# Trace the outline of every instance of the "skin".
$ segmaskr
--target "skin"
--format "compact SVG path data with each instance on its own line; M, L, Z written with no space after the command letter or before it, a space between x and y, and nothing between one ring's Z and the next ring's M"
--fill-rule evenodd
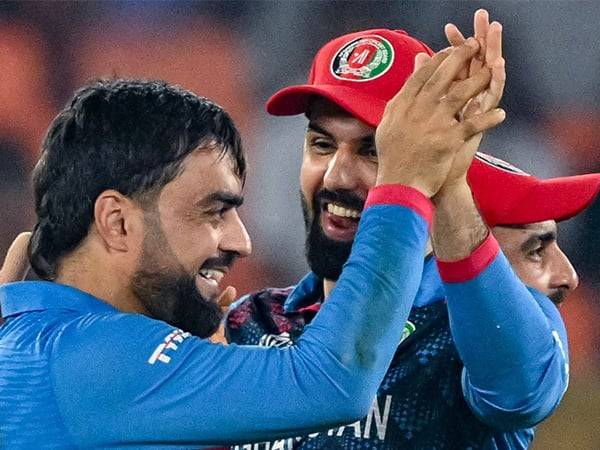
M198 274L206 260L220 257L224 253L231 252L241 257L246 256L252 251L250 239L236 209L242 202L242 181L234 174L233 163L228 155L219 159L220 148L198 148L183 160L181 173L161 190L155 203L150 209L112 189L102 192L96 200L94 222L87 237L75 251L63 258L59 267L57 281L76 287L97 297L123 311L149 314L132 289L131 282L142 262L145 239L156 233L157 223L162 231L161 242L154 251L153 259L159 262L166 271L183 272L195 278L196 287L203 297L219 301L217 283L210 282ZM227 272L228 266L219 267L219 279ZM148 222L148 214L153 214L152 227ZM231 292L228 288L226 295L231 297Z
M321 98L315 98L311 104L308 115L309 122L305 136L303 159L301 169L301 191L311 206L315 194L323 189L348 191L365 201L368 190L375 184L378 164L374 146L374 137L375 129L346 112L333 103ZM576 288L578 283L577 275L568 259L557 244L556 237L556 225L553 220L519 227L494 227L492 231L519 278L527 285L534 288L547 295L557 304ZM321 228L327 237L340 241L348 239L335 239L347 233L346 229L338 230L328 219L324 212L321 216ZM331 280L324 280L324 288L326 295L336 283ZM353 231L349 240L355 236Z
M565 299L578 285L578 276L568 258L559 247L557 240L557 227L555 222L550 220L521 226L510 227L498 226L494 227L492 231L515 272L525 284L536 289L545 294L559 307Z

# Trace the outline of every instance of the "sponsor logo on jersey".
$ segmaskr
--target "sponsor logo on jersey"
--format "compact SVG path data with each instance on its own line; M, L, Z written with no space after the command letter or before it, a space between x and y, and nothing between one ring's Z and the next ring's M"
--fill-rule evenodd
M394 59L394 52L393 47L387 39L377 35L371 35L358 38L346 44L336 53L331 62L331 72L333 76L339 79L360 82L373 80L385 74L390 68Z
M172 360L168 353L178 350L178 345L185 339L192 335L188 332L184 332L180 329L176 329L165 337L163 342L157 346L148 360L148 364L153 364L157 361L167 364Z
M401 343L407 339L411 334L413 334L416 329L416 327L412 322L408 321L407 321L405 325L401 336L400 343Z
M288 332L285 332L277 335L271 334L266 334L262 336L259 340L258 345L265 347L276 347L280 348L292 346L293 342Z

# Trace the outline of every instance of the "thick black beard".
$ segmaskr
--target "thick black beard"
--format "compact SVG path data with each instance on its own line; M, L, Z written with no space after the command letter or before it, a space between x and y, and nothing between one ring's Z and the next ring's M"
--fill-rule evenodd
M343 242L332 240L325 235L320 225L321 205L323 200L338 201L361 211L365 202L354 194L340 191L329 191L323 190L314 195L312 209L309 208L307 200L301 192L301 200L306 232L305 251L309 267L319 278L337 281L341 275L343 267L350 255L353 241Z
M189 274L184 268L179 265L167 241L157 211L146 213L145 218L147 229L144 239L140 266L132 278L131 287L133 292L152 317L165 322L201 338L207 338L216 332L223 317L223 313L215 299L207 299L199 292L195 283L195 274ZM234 257L223 264L231 264ZM162 261L170 261L169 265Z
M223 317L223 313L216 301L206 299L198 292L194 278L187 274L166 273L162 271L138 270L132 280L132 290L153 318L163 321L175 327L201 338L207 338L216 332Z

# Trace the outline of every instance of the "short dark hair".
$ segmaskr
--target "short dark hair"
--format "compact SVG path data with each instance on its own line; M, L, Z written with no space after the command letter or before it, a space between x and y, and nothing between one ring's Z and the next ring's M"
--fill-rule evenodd
M33 182L37 219L29 249L30 262L36 273L43 279L55 279L58 259L76 248L87 235L94 216L94 203L103 190L114 189L126 196L139 200L154 198L164 186L177 176L184 158L200 146L221 148L220 158L228 154L233 161L236 174L245 181L246 164L239 133L230 117L220 106L187 90L159 81L127 80L99 80L78 90L72 99L51 124L42 147L42 154L33 174Z

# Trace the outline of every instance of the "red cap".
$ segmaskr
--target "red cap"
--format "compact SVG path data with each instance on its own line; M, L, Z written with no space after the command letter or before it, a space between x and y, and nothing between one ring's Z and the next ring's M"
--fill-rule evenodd
M600 190L600 177L598 173L542 180L526 173L503 160L478 152L468 172L468 179L476 202L484 219L489 226L504 225L521 225L549 220L560 221L573 217L590 205Z
M333 102L370 126L377 127L382 117L386 104L402 87L414 68L414 58L419 53L433 54L431 49L402 30L374 29L348 34L337 38L324 45L318 52L313 61L307 84L284 88L273 95L267 102L267 111L274 115L293 115L305 113L311 95L319 95Z

